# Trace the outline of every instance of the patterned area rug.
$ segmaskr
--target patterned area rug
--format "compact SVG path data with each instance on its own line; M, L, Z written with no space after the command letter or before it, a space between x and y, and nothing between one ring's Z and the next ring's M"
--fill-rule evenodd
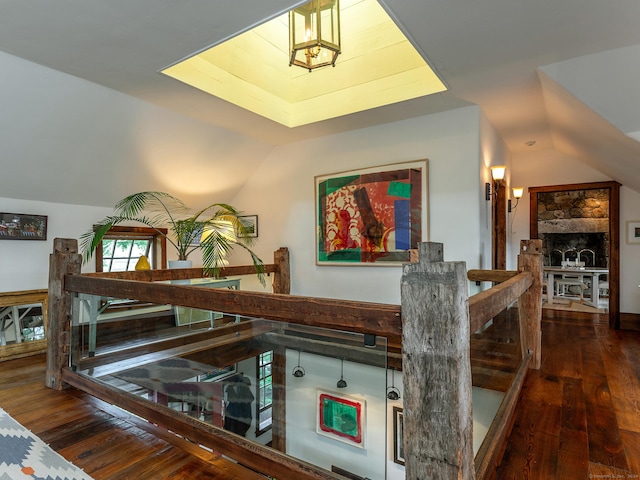
M25 428L0 408L0 480L38 479L47 480L91 480L91 477L59 455L41 440Z

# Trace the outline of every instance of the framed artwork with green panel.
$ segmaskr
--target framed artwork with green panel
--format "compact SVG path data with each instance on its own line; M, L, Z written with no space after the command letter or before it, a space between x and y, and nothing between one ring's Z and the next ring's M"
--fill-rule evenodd
M341 442L364 449L365 445L365 410L366 402L362 399L355 397L322 390L317 390L317 403L316 432L320 434Z
M427 200L428 196L428 164L426 159L412 162L394 164L315 177L317 245L316 261L318 265L398 265L410 261L411 250L416 249L419 242L428 240Z

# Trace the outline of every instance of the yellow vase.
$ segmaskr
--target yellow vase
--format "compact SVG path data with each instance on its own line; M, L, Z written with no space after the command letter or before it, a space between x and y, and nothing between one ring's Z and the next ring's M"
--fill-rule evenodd
M143 256L140 257L135 266L135 270L150 270L151 268L149 261L147 257L143 255Z

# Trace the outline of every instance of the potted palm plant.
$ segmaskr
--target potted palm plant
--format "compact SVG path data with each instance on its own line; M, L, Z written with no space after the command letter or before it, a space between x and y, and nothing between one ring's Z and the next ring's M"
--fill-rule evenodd
M215 203L197 211L193 211L181 200L165 192L147 191L133 194L119 201L114 208L114 214L106 217L95 226L80 237L82 254L85 262L89 261L97 247L107 232L114 226L121 223L138 222L154 229L176 248L179 260L188 260L189 255L198 248L202 251L203 267L206 274L217 277L227 255L238 245L249 253L261 283L264 285L264 265L261 259L251 250L252 238L247 236L246 228L240 220L238 211L230 205L223 203ZM158 230L168 228L168 234Z

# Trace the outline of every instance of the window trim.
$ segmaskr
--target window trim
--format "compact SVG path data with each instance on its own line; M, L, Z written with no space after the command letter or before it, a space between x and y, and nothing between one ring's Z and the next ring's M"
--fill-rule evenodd
M118 226L114 226L105 234L104 238L113 239L111 238L144 237L152 237L152 254L150 258L151 268L156 269L165 269L167 264L166 242L167 229L162 228L156 229L148 227ZM103 244L101 241L96 248L94 256L95 258L95 272L103 272Z

